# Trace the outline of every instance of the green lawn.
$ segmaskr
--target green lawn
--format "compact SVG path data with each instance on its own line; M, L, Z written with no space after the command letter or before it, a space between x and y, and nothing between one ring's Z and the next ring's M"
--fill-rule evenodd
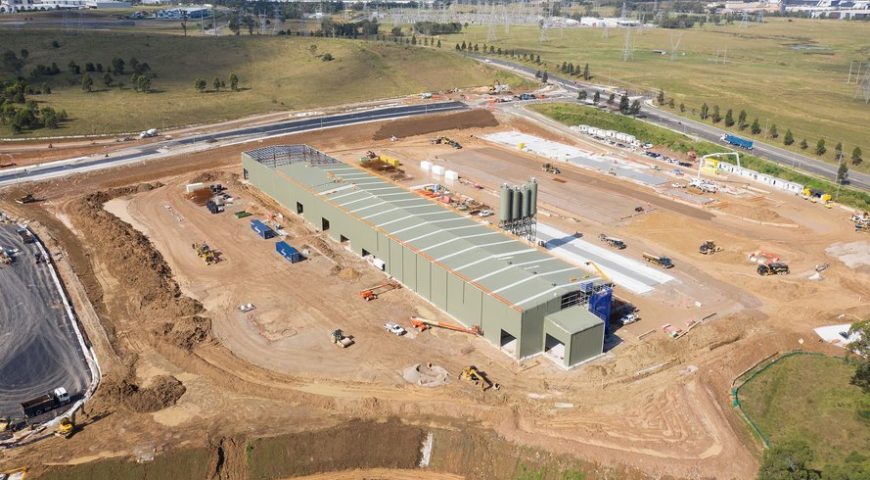
M177 34L109 31L91 31L77 35L46 31L0 31L0 45L16 52L25 47L30 53L24 72L28 73L35 65L57 63L64 73L32 81L37 87L45 80L54 92L50 95L36 95L31 98L68 112L72 120L60 130L37 130L31 135L61 135L137 131L142 129L215 122L265 112L311 108L453 88L491 84L496 78L511 84L521 83L520 79L456 55L450 50L424 49L374 42L289 36L194 36L185 38ZM148 63L157 75L153 82L154 94L135 93L127 74L119 79L127 84L124 89L104 87L101 74L92 74L98 91L91 93L82 92L80 77L67 72L67 66L71 59L83 67L86 62L109 64L115 56L128 60L132 57ZM197 78L206 79L210 89L215 76L226 79L233 72L240 77L241 92L197 93L193 85ZM336 60L324 62L318 56L329 52ZM0 126L0 136L11 136L9 127ZM60 42L60 48L51 48L52 39Z
M774 444L787 439L805 440L815 452L815 461L818 468L830 463L840 463L852 452L866 454L870 449L870 395L863 394L859 388L848 384L855 367L842 359L815 355L796 355L785 359L765 370L746 384L740 391L740 398L743 409Z
M448 41L453 45L464 40L471 43L490 44L503 49L516 49L540 55L548 70L554 72L564 61L582 66L588 62L594 82L621 86L652 93L662 88L668 97L686 105L688 114L706 102L711 107L718 103L723 117L728 108L734 109L735 121L739 110L746 109L749 123L757 116L761 126L776 124L781 136L790 128L795 138L794 150L803 137L812 145L820 138L826 138L829 152L822 159L833 163L833 147L840 140L848 157L855 145L862 147L865 159L870 157L870 140L868 134L870 107L861 99L855 99L856 85L846 83L850 60L867 62L870 54L870 23L768 18L764 24L712 26L687 30L648 29L633 34L634 53L631 61L623 61L626 30L610 28L605 37L603 29L579 28L554 29L549 32L549 42L540 43L538 27L511 27L509 36L499 27L497 41L487 42L487 27L471 27L461 34L450 36ZM673 59L654 50L669 51L679 36L679 54ZM857 168L870 172L870 159ZM799 49L802 44L820 48L816 50ZM720 63L727 49L727 64Z

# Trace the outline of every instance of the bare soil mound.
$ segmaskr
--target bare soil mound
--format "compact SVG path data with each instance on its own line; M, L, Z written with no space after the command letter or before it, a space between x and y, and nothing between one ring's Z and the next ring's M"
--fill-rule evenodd
M494 127L500 125L490 111L477 109L463 112L417 118L401 119L384 124L376 131L373 137L374 140L388 139L394 136L400 138L436 132L444 130L474 128Z
M102 386L103 393L128 409L140 413L153 412L174 405L186 391L186 387L175 377L167 375L162 375L153 378L151 384L147 387L143 387L134 383L128 378L120 379L107 379Z
M168 339L175 345L187 350L210 338L211 320L199 315L204 310L200 303L184 295L173 277L171 269L162 256L147 237L125 222L103 209L104 203L114 198L159 188L160 184L141 184L139 185L96 192L72 203L70 209L81 229L88 237L93 249L100 252L100 258L127 291L136 292L136 296L128 299L131 320L136 319L140 325L146 325L154 332Z

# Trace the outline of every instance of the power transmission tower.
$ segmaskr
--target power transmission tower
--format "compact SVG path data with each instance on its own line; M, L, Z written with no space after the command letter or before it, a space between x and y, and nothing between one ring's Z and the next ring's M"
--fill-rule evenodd
M497 40L496 27L495 8L495 4L490 4L488 15L485 16L485 20L487 24L487 42L489 43Z
M670 36L671 54L671 61L674 61L677 55L679 47L683 34L683 32L672 32Z
M865 68L863 79L858 82L858 87L856 91L855 97L858 98L859 94L864 97L865 104L870 104L870 64L867 65L869 66Z
M739 28L743 29L747 28L748 24L748 15L746 12L742 12L741 21L739 24Z
M633 58L633 48L634 50L632 35L633 27L625 27L624 29L626 33L623 54L623 61L627 61Z

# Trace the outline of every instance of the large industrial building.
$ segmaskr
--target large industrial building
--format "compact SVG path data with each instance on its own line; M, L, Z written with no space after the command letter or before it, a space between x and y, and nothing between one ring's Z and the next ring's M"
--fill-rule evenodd
M349 246L398 281L466 326L478 326L488 340L516 359L544 353L566 368L602 355L606 319L610 313L612 286L598 278L502 231L405 189L364 170L339 161L306 145L266 147L242 153L244 179L289 210L298 214L336 241Z

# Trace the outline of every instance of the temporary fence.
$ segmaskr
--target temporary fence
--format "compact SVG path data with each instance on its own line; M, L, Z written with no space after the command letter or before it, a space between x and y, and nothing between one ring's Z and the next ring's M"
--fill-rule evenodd
M742 408L742 404L740 398L740 390L757 376L783 360L798 355L807 355L824 356L823 354L798 350L784 353L777 352L763 359L736 377L732 383L731 392L732 406L737 410L739 415L749 426L754 435L760 440L765 448L770 448L770 440L746 411Z

